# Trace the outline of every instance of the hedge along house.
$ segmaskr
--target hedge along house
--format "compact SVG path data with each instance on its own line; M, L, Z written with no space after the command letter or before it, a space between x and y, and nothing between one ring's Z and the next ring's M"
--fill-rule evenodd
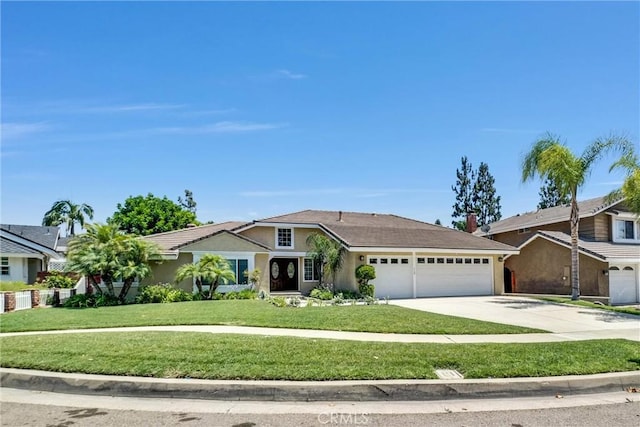
M318 283L317 271L308 255L307 237L313 233L320 233L341 243L346 250L343 267L336 275L334 288L356 290L355 268L360 265L369 264L375 267L377 278L371 282L376 286L376 297L407 298L438 296L491 295L502 292L504 256L519 253L514 247L459 231L393 215L383 214L307 210L246 223L229 222L146 236L147 240L157 243L162 249L164 262L153 267L154 276L145 282L173 282L178 267L186 263L197 262L204 254L213 253L226 257L235 271L238 284L247 284L243 271L258 268L262 273L258 289L271 292L309 293ZM191 280L179 284L182 289L192 291L195 285Z
M585 296L593 296L608 300L610 304L640 303L640 223L637 217L626 209L623 199L608 204L603 196L579 202L579 267L581 294ZM513 292L566 295L571 293L571 269L570 206L560 206L517 215L491 224L487 231L476 230L476 234L519 247L520 253L505 259L505 292Z

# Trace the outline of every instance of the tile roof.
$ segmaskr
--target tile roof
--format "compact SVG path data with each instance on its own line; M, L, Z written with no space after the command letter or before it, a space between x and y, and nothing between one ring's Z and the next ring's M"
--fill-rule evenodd
M329 211L307 210L299 212L268 218L256 222L256 224L265 223L318 224L349 246L356 247L421 248L451 249L495 250L514 251L514 247L456 230L390 214L383 214L348 212Z
M636 258L640 263L640 244L625 244L609 242L604 242L587 240L580 238L578 242L579 249L584 252L605 260L613 261L617 258L624 259ZM557 243L570 248L571 244L571 236L566 233L554 231L538 231L537 235L549 238ZM533 239L533 237L527 241L521 247L525 245Z
M59 233L58 227L50 226L36 226L26 225L4 224L0 224L0 229L7 232L28 240L50 249L55 250Z
M231 231L245 224L245 222L230 221L217 224L211 224L189 228L151 235L143 237L144 239L155 243L163 250L174 250L186 245L206 238L223 231Z
M489 224L490 229L487 233L479 229L474 234L483 236L512 231L527 228L536 227L559 222L569 221L571 208L569 205L559 206L516 215L493 223ZM578 202L579 214L580 218L586 218L594 215L622 202L622 199L610 204L605 203L605 196Z
M34 249L16 242L10 240L0 236L0 253L5 254L28 254L41 255L41 253Z

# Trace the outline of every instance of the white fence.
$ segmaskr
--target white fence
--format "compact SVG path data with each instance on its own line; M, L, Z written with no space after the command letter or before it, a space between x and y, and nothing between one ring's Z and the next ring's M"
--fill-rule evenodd
M72 293L73 289L59 289L59 304L64 304L64 302L72 296Z
M31 291L20 291L15 293L15 300L16 304L15 309L17 311L19 310L30 309L32 308Z
M5 295L4 293L0 293L0 313L4 313L5 307Z
M54 293L55 293L54 289L47 289L45 290L40 290L40 306L42 307L47 305L51 305L52 300L53 302Z

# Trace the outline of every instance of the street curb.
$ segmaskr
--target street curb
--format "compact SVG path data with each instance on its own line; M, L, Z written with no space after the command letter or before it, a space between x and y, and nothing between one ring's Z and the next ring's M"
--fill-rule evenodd
M138 377L74 374L4 368L0 368L0 387L70 394L155 398L170 398L245 401L419 401L451 399L519 397L599 393L623 391L631 387L640 388L640 371L577 376L472 380L387 380L314 382L310 381L230 381L183 379L162 379Z

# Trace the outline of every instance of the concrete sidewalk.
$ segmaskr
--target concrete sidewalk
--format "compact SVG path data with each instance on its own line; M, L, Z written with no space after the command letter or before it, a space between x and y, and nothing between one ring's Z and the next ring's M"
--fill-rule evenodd
M234 334L282 336L308 338L380 342L416 343L438 343L443 344L466 343L531 343L573 341L600 339L619 338L640 341L640 334L634 329L583 331L568 333L499 334L489 335L431 335L355 332L321 330L274 328L215 325L183 325L175 326L124 327L116 328L83 329L2 333L0 337L37 335L91 333L160 331L169 332L196 332L218 334Z

